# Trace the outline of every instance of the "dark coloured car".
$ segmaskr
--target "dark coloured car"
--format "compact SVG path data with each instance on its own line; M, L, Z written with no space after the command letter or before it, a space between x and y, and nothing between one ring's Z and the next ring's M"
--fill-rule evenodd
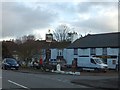
M2 63L2 69L6 70L9 69L14 69L18 70L19 69L19 65L15 59L11 58L5 58Z

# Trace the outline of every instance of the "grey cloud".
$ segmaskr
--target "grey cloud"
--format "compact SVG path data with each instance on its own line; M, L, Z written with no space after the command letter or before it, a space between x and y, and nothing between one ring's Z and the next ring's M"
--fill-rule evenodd
M85 28L88 32L90 31L99 33L100 32L113 32L118 30L117 19L116 18L104 17L100 16L102 17L98 17L94 18L92 17L86 20L80 20L73 22L71 22L71 25L81 28L82 31L83 29L83 32Z
M118 3L117 2L82 2L78 4L78 7L77 10L79 13L83 14L83 13L88 13L91 12L91 10L100 10L101 9L102 10L102 9L110 8L111 6L117 9L118 8ZM103 8L101 9L101 8Z
M118 17L117 14L117 3L109 2L83 2L79 3L77 7L78 8L77 10L79 11L75 12L84 17L86 17L88 16L88 18L86 19L83 18L78 16L78 18L76 15L76 21L71 21L71 25L76 26L74 27L79 27L82 31L83 29L82 33L84 30L88 31L99 32L97 33L102 32L111 32L119 30L116 28L118 27L117 18ZM111 11L109 10L114 10L114 12L113 11L109 12ZM110 14L105 14L108 13ZM114 14L112 13L116 13ZM100 12L101 11L103 12ZM112 14L114 15L111 15Z
M43 7L49 6L51 8L49 9L48 7L44 9L48 10L52 10L50 11L60 14L64 13L62 14L71 14L75 12L76 12L76 5L72 4L74 3L69 2L65 3L67 2L62 2L58 3L44 3L45 6ZM38 6L39 8L42 4L43 6L43 3L39 3Z
M78 12L83 13L89 12L90 8L89 6L91 5L87 2L81 2L83 3L79 3L78 6Z
M104 31L108 32L116 30L116 27L113 27L112 23L110 22L116 18L108 15L104 16L104 13L97 15L100 10L105 12L105 9L107 12L107 9L111 8L117 9L117 4L112 2L113 3L103 2L83 2L75 4L73 3L64 3L66 2L58 3L34 3L34 6L37 8L31 8L24 5L19 4L14 2L10 3L6 3L8 2L4 3L2 8L3 10L2 15L4 16L2 17L3 21L2 20L3 28L3 37L8 36L19 36L25 34L29 34L30 31L31 33L33 29L37 29L40 28L42 29L47 28L52 24L53 26L58 24L60 21L60 17L62 17L62 19L61 21L65 22L67 24L71 23L71 26L75 26L84 29L99 31ZM89 17L87 20L79 17L80 14L84 16L84 18L87 14ZM76 21L75 22L73 18L75 18ZM114 18L112 19L110 18Z
M2 3L0 3L0 38L2 38L2 15L1 17L2 9Z
M58 17L59 16L55 13L47 11L42 10L42 8L43 7L34 9L27 7L26 7L23 5L13 2L9 3L10 2L5 2L7 3L3 3L2 8L2 27L3 25L2 31L3 29L2 36L5 37L12 36L16 36L20 35L18 36L25 34L29 32L32 32L33 29L45 28L50 26L50 24L54 22Z

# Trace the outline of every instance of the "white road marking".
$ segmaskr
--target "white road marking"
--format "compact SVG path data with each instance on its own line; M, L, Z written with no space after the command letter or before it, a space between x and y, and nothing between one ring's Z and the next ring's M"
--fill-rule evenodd
M28 89L28 87L21 85L17 83L10 80L7 81L18 86L23 88Z
M63 81L61 79L57 79L59 81Z

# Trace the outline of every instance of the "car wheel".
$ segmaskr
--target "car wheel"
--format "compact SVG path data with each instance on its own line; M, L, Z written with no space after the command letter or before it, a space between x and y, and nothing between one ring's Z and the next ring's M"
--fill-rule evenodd
M7 70L7 67L4 66L3 69L6 70Z
M83 72L83 68L80 68L79 71L82 72Z
M118 65L116 65L116 71L118 71Z
M100 72L100 69L96 68L93 70L96 72Z
M18 70L18 68L15 69Z

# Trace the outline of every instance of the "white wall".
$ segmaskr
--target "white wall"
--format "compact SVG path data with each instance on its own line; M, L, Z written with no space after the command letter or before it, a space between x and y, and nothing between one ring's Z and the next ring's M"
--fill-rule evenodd
M57 53L57 49L51 49L51 59L56 59Z
M60 56L60 52L61 52L61 56L64 56L62 57L67 58L67 49L51 49L51 59L56 59L57 55L58 56ZM58 54L59 51L59 55Z
M67 50L66 47L63 51L63 56L65 60L67 57Z
M74 49L65 49L61 50L63 51L63 56L64 58L67 62L67 64L72 64L72 61L74 57ZM56 59L58 53L58 49L51 49L51 59Z
M117 62L118 63L118 53L119 49L117 48L107 48L107 53L108 55L112 55L113 57L113 55L117 56L117 58L108 58L107 60L108 68L115 69L116 67Z
M68 65L72 64L72 61L74 57L74 49L67 49L66 52L66 56L64 58L66 59L67 63L68 64L70 64Z
M90 56L90 48L86 48L88 49L78 49L78 55L74 55L74 49L66 49L62 50L64 59L68 62L66 63L70 65L72 64L72 60L75 58L78 58L79 60L79 56ZM118 57L118 48L107 48L107 55L117 55ZM51 49L51 59L56 59L58 53L58 49ZM103 53L103 48L96 48L96 55L103 55L103 54L102 51ZM110 67L115 68L115 65L112 64L112 59L107 59L107 62L109 69ZM118 58L117 59L118 61Z
M83 55L84 56L90 56L90 49L89 48L87 49L78 49L78 55L74 55L74 49L65 49L64 52L66 54L63 54L65 59L66 59L67 63L67 64L71 65L72 64L72 60L75 58L80 58L78 57Z

